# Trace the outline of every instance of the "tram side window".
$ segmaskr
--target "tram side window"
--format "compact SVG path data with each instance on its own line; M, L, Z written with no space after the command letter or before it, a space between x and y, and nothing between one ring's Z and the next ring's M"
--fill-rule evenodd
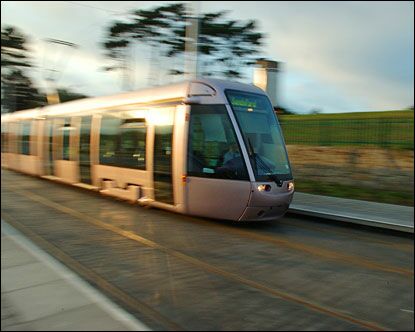
M18 124L14 123L8 123L8 127L7 125L8 131L8 152L11 153L19 153L18 149L19 149L18 143L19 141L19 134L17 129Z
M105 116L101 121L100 144L100 164L107 165L146 170L146 125L144 119L128 119L124 120L119 118Z
M240 180L247 180L249 179L245 163L231 122L224 105L194 105L191 110L189 133L188 156L188 175L191 176Z
M72 128L70 125L70 118L66 118L65 121L65 123L62 129L62 137L63 135L62 144L62 159L65 160L70 160L70 133L72 129Z
M8 137L7 126L6 124L2 124L1 129L1 152L6 153L4 152L8 152Z
M118 140L118 129L121 123L121 119L112 117L104 117L101 119L100 138L100 164L109 165L116 165L116 148Z
M145 122L133 119L130 121L125 121L120 127L119 142L117 152L118 161L119 165L125 167L130 168L145 169L146 141L146 131Z
M31 123L27 121L26 121L22 123L21 142L21 154L30 155L30 137Z

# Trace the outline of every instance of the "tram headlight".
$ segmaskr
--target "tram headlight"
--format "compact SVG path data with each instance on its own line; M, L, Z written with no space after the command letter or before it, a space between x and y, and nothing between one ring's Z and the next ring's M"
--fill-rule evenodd
M257 189L259 190L257 191L264 192L262 191L267 191L267 192L271 190L271 185L267 184L260 184L262 185L258 185Z
M289 191L293 191L294 189L294 182L289 182L287 186L287 190Z

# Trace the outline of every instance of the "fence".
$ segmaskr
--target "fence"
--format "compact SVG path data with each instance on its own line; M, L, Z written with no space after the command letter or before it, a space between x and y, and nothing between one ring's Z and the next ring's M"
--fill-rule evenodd
M286 143L287 144L316 145L327 146L362 146L387 148L410 149L414 149L414 118L399 118L395 119L391 118L345 119L289 119L289 115L287 117L280 117L280 122Z

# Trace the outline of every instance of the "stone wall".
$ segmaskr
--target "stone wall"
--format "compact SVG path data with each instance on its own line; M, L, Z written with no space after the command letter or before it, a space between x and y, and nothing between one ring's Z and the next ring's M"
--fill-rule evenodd
M287 147L290 160L293 170L294 177L298 182L302 179L306 179L318 181L323 181L328 183L355 186L361 186L373 189L389 190L407 192L413 192L414 180L414 151L409 150L345 147L306 146L304 145L288 145Z

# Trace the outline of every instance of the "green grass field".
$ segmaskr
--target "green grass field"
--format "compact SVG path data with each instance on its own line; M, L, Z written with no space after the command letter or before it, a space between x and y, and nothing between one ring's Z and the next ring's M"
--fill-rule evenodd
M332 146L371 146L387 148L414 149L414 113L411 109L402 111L370 112L364 112L333 114L291 115L278 115L284 135L287 144L298 144Z
M312 120L316 119L329 120L343 120L366 119L391 119L395 118L404 119L414 119L414 110L393 110L395 111L363 112L342 113L324 114L307 114L299 115L301 114L287 115L278 115L279 119L288 120L301 120L308 119Z

